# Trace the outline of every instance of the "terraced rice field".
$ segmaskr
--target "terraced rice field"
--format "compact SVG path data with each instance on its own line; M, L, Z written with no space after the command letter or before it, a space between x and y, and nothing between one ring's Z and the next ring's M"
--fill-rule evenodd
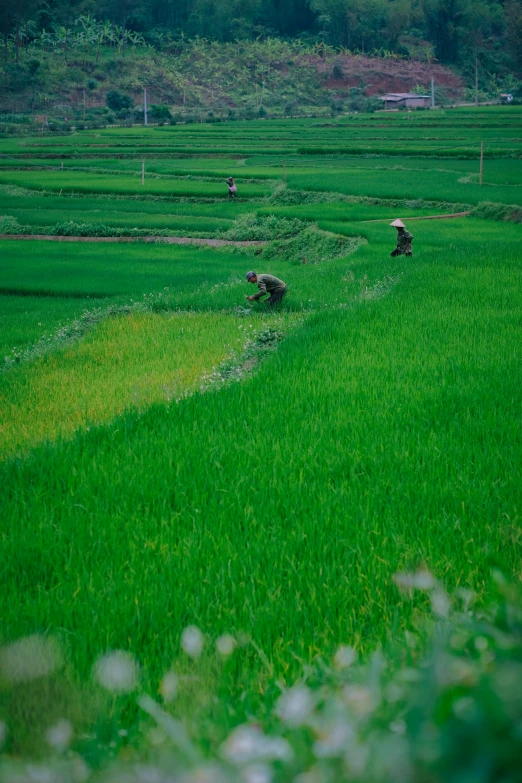
M225 631L248 640L221 672L206 658L197 671L197 696L189 663L174 712L194 717L210 747L254 710L274 702L278 683L292 683L308 663L328 656L344 641L356 647L362 656L414 624L423 599L403 604L391 579L396 572L427 565L450 588L469 587L483 600L490 587L492 562L514 575L520 569L520 311L520 223L474 217L432 220L427 217L470 210L488 200L498 206L522 204L522 113L515 107L362 115L330 122L290 121L79 132L66 138L0 141L0 233L124 235L134 231L263 241L263 246L216 249L154 244L110 244L0 240L0 348L7 358L0 376L1 642L40 632L60 638L68 661L67 678L87 688L94 660L107 649L131 650L143 666L143 686L154 692L178 651L182 629L195 624L213 640ZM249 268L278 275L290 289L279 310L244 300L254 290L243 278ZM402 218L414 236L414 257L393 257L395 216ZM20 728L11 750L27 747L28 726L38 723L32 711L13 717L10 705L0 707ZM117 724L138 733L136 713L127 705L115 707ZM225 176L235 176L239 198L228 201ZM483 185L478 184L480 141L485 141ZM220 681L218 706L208 696ZM141 157L146 156L145 185L141 183Z

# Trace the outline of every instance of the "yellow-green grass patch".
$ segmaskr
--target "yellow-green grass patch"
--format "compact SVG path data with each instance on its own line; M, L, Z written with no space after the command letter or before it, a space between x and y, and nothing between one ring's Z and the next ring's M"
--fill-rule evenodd
M174 399L197 387L204 375L245 343L245 332L251 332L255 325L229 315L207 313L177 315L140 314L109 319L101 323L84 341L66 349L38 359L30 364L0 375L0 458L22 451L40 442L71 435L77 430L107 421L131 408L139 408Z

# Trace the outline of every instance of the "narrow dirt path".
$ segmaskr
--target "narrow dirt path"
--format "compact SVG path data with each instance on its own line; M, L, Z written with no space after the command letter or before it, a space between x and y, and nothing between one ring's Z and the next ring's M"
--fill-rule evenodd
M448 214L428 216L404 217L409 222L417 220L426 220L447 219L458 218L467 216L471 214L470 211L455 213ZM390 219L388 218L384 219L375 219L371 220L359 221L362 223L385 222Z
M261 246L267 243L263 241L238 241L208 238L202 238L167 236L129 237L66 236L45 235L33 234L0 234L0 240L36 240L62 242L83 242L106 243L135 243L139 242L152 243L181 244L179 245L198 245L214 247L218 247L230 245L241 246Z

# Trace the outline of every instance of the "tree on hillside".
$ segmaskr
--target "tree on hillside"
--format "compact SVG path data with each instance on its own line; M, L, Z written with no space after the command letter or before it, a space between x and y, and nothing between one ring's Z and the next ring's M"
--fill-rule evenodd
M410 0L342 0L311 0L311 8L318 16L318 22L322 25L321 36L331 44L363 52L384 48L392 49L396 47L400 37L408 28L412 19L412 4ZM325 25L322 20L328 20Z
M436 56L440 61L452 63L457 62L459 55L459 49L462 39L463 0L421 0L428 39L435 45Z
M0 33L2 36L4 47L4 58L7 63L9 53L8 45L9 43L9 35L14 26L15 20L15 4L14 0L3 0L0 4Z
M112 90L107 93L106 100L106 105L115 112L119 112L123 110L128 110L134 107L134 100L129 96L116 90Z
M522 75L522 4L521 0L508 0L505 4L504 9L507 33L507 40L509 51L519 75Z
M27 27L31 22L37 11L40 4L37 0L1 0L0 7L0 23L4 39L4 47L5 59L8 60L8 45L9 35L11 34L13 38L15 53L15 61L19 63L19 55L21 47L28 41L28 31Z

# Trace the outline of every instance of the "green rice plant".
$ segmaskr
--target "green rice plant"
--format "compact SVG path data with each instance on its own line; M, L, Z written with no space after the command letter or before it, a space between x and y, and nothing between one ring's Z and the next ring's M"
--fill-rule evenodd
M38 241L17 242L6 240L2 242L2 253L0 263L0 291L7 293L19 293L82 298L102 298L108 296L137 296L160 291L167 287L180 291L195 290L204 282L210 286L243 271L245 260L239 255L224 256L208 248L174 245L121 245L115 244L105 245L77 243L46 243L42 246Z
M194 198L198 197L211 198L227 197L226 183L208 182L195 182L190 180L158 179L146 179L143 186L140 178L121 175L98 175L87 172L81 174L67 171L62 172L46 171L35 172L31 171L0 171L0 182L11 183L24 187L54 191L86 193L155 194L172 198L187 197ZM256 198L264 196L269 190L269 186L245 184L238 193L242 198Z
M151 225L155 225L155 221L167 220L171 217L185 216L193 219L200 218L236 219L237 215L252 210L252 204L226 201L210 203L171 202L161 199L147 199L129 198L106 195L94 195L75 197L69 193L67 196L24 190L19 193L10 186L0 186L0 209L2 214L16 214L17 209L23 210L25 223L47 225L60 220L75 219L74 213L93 213L93 220L110 220L112 213L116 213L117 221L136 221L145 225L149 219ZM43 216L37 221L39 212ZM57 215L54 220L52 212Z
M144 235L150 235L160 230L170 235L184 235L193 236L199 233L211 233L229 228L233 220L225 218L217 218L201 216L153 215L138 212L130 213L126 212L95 210L97 211L70 210L69 205L67 209L10 209L14 222L8 226L0 221L0 233L19 233L20 226L35 227L49 226L54 223L56 229L51 232L36 231L32 233L59 233L56 226L69 224L76 225L98 225L107 230L103 235L111 235L111 229L130 230L143 230ZM73 216L77 220L71 219L71 211ZM67 233L74 234L73 230Z
M522 185L481 185L458 182L458 174L444 174L440 172L412 171L403 170L390 172L388 176L383 176L382 172L365 170L363 175L358 168L351 171L345 169L334 173L312 174L302 175L289 172L288 181L290 187L305 190L328 191L334 190L354 196L374 196L393 199L416 198L474 204L486 199L510 204L517 203L517 197L522 201Z
M387 220L395 219L399 215L403 215L405 220L412 217L420 217L440 214L455 210L455 204L441 205L426 204L421 200L405 200L391 201L375 199L355 199L336 202L316 203L297 203L293 206L278 206L260 207L256 210L258 215L272 214L278 217L295 218L305 221L327 220L333 222L351 222Z
M9 296L1 295L0 300L0 357L16 355L27 346L37 342L45 334L52 333L62 322L74 319L84 307L83 303L73 300L26 296Z

